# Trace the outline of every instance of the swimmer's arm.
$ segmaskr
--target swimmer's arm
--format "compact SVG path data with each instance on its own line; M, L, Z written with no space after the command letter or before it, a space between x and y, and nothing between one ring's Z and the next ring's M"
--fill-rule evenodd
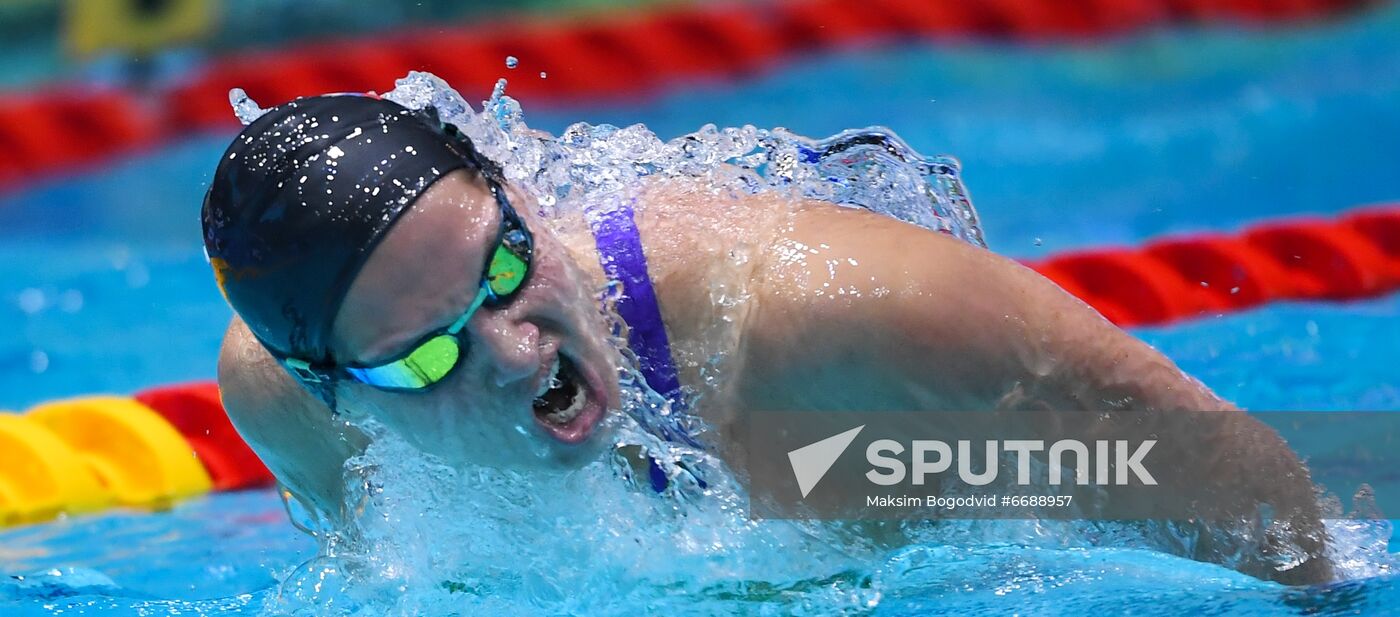
M1097 312L1033 271L997 254L863 210L825 208L804 211L784 233L757 273L758 296L744 336L749 376L777 371L752 385L783 397L788 390L766 387L789 378L808 389L830 383L836 401L851 397L851 376L878 388L864 389L862 399L878 392L884 403L906 409L943 410L1014 409L1218 409L1230 406L1148 346L1104 320Z
M367 442L363 434L334 419L326 406L295 383L255 339L240 320L235 318L226 334L219 361L218 378L224 405L234 426L286 489L324 514L338 519L343 509L343 467L345 460L362 452Z
M797 218L771 259L760 267L761 290L744 336L740 404L749 409L810 409L970 411L987 409L1220 411L1202 423L1200 414L1167 415L1164 431L1180 437L1160 442L1156 454L1180 463L1157 478L1171 489L1162 494L1214 501L1215 510L1251 514L1259 503L1268 503L1294 524L1294 541L1316 559L1291 573L1254 572L1281 580L1321 580L1329 576L1318 509L1306 468L1275 432L1223 401L1152 348L1106 321L1094 310L1033 271L997 254L867 212L846 210Z

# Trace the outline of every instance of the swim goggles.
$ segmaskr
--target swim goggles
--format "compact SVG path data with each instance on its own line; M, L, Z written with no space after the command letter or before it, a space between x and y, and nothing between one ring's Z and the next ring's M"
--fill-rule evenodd
M449 326L426 335L396 359L378 364L315 365L299 359L287 358L281 362L295 377L329 403L334 400L330 387L335 381L347 379L387 391L402 392L424 391L443 380L460 365L468 350L468 341L463 331L466 324L480 307L497 308L510 302L527 281L532 271L533 236L507 199L498 182L487 181L501 213L501 220L495 241L489 247L477 294L464 313Z

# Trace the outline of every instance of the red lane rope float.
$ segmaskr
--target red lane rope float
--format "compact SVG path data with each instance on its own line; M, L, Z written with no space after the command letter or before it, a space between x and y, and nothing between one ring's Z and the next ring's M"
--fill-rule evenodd
M159 122L129 94L117 91L82 92L62 91L42 94L0 97L0 190L28 179L61 169L69 169L100 161L154 144L164 136Z
M1124 326L1158 325L1181 319L1243 309L1278 300L1343 300L1370 297L1400 289L1400 204L1361 209L1334 220L1306 218L1260 224L1234 236L1208 234L1155 240L1138 249L1095 249L1059 255L1028 265L1093 306L1114 323Z
M411 70L430 70L465 92L485 92L503 75L511 77L511 94L533 101L635 95L668 83L751 74L783 58L806 52L898 37L934 39L973 36L1019 39L1104 36L1156 24L1228 21L1270 22L1327 16L1371 4L1372 0L1016 0L784 0L773 4L667 7L639 14L475 26L298 45L279 50L239 53L207 64L189 83L166 92L144 94L55 92L0 100L0 190L48 173L121 154L159 139L234 126L226 94L231 87L243 87L257 100L274 103L323 92L381 90ZM507 55L519 57L523 70L513 73L503 70Z
M153 388L136 394L134 398L159 413L189 442L199 460L208 472L215 490L224 491L265 486L273 483L273 476L253 451L246 445L230 423L222 405L217 385L210 381Z

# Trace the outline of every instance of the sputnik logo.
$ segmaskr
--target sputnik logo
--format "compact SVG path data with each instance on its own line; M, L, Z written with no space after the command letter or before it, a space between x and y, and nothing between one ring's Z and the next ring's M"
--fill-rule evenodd
M803 498L805 499L863 429L865 424L789 452L788 457Z

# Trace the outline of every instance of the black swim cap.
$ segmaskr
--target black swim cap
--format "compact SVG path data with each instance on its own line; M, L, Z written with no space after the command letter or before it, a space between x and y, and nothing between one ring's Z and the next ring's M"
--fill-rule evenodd
M330 335L335 317L352 282L377 243L411 203L439 178L465 166L481 171L492 185L499 180L499 169L481 157L466 138L438 120L435 110L414 111L387 100L355 95L330 95L298 100L273 108L243 129L221 159L203 206L202 218L205 247L223 295L253 333L276 357L295 358L317 364L334 362L330 350Z

